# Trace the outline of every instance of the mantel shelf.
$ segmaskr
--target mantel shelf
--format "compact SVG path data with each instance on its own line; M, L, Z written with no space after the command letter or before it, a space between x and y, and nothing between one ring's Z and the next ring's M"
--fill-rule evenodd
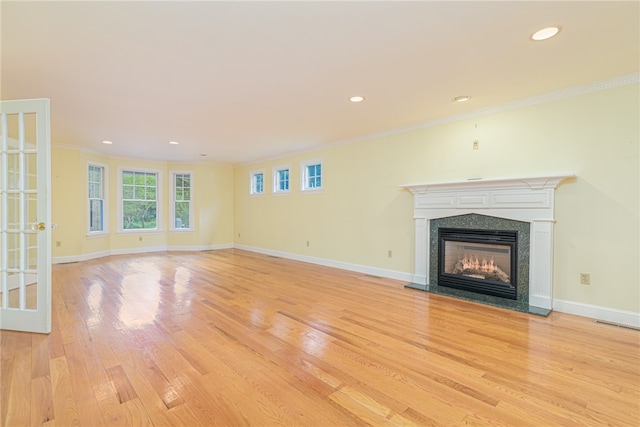
M555 189L562 181L576 177L572 174L559 174L555 175L528 177L508 178L472 179L461 181L410 184L400 185L401 188L406 188L415 194L424 193L430 191L480 190L517 189L536 189L551 188Z

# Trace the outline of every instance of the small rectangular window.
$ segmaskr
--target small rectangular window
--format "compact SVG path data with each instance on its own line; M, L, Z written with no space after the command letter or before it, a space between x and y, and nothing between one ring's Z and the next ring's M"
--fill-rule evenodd
M289 166L282 166L274 168L274 193L284 193L289 192L290 186L289 188L290 171Z
M87 179L88 187L88 215L89 221L88 230L89 234L105 233L107 230L107 224L104 216L108 213L107 202L105 198L107 181L106 178L106 166L95 163L89 163Z
M172 177L171 182L171 230L193 230L192 222L193 214L192 204L193 184L192 175L190 171L174 171L170 173Z
M311 160L309 161L305 161L301 163L301 191L321 190L323 188L322 169L322 160Z
M264 192L264 170L259 170L257 171L252 171L250 174L250 180L251 184L250 190L250 194L254 195L263 194Z

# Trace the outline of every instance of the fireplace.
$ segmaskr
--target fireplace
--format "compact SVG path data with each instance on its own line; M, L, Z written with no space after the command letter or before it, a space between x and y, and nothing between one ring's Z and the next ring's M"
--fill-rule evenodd
M533 177L490 179L472 179L462 181L401 185L414 194L415 266L412 283L406 287L439 293L471 294L469 299L521 311L544 315L549 313L553 305L553 253L554 191L561 181L574 179L572 174ZM438 270L440 263L437 234L440 228L456 228L470 230L513 230L518 233L510 257L516 252L515 261L510 261L507 266L500 266L501 270L510 269L508 275L517 297L499 297L475 292L470 292L442 285ZM502 281L471 276L469 283L504 287ZM478 221L478 215L484 218L494 218L489 225L484 219ZM445 282L456 274L445 273ZM478 242L469 242L472 246ZM494 254L494 266L497 261ZM513 223L521 223L521 227Z
M505 298L517 299L517 233L513 231L491 230L478 230L451 228L439 228L438 233L438 285L447 287Z

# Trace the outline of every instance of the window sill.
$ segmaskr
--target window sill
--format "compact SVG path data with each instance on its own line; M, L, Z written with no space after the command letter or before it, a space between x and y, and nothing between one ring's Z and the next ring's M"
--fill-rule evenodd
M125 230L119 230L118 229L117 234L162 234L164 230L160 229L127 229Z
M301 194L314 194L323 193L324 191L325 190L321 187L319 188L315 188L301 189Z
M103 238L109 237L109 232L107 231L103 231L101 232L91 232L86 234L86 238L88 239Z
M168 232L177 232L181 233L188 232L195 232L195 229L191 228L172 228L168 230L170 231Z

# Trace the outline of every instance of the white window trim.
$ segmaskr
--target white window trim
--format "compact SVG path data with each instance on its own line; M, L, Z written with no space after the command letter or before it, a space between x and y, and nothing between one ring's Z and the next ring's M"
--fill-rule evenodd
M194 202L193 198L194 182L194 173L190 170L170 170L170 206L169 210L170 220L169 231L176 232L191 232L195 231L194 224ZM175 174L190 174L190 193L189 228L175 228Z
M87 212L87 230L86 237L101 237L108 236L109 232L110 213L109 208L109 169L107 164L88 160L86 170L87 183L86 192L87 202L86 206ZM90 210L88 201L89 199L89 166L99 167L103 169L102 184L103 208L103 231L90 231Z
M118 233L129 234L143 233L146 234L158 233L163 231L162 226L162 213L163 209L162 198L163 191L162 182L162 171L157 169L152 169L133 167L125 167L119 166L117 169L118 173L117 180L117 190L118 216L117 220L118 224ZM122 186L122 171L144 172L157 174L157 185L156 196L157 208L156 210L157 220L155 229L123 229L123 225L122 221L123 213Z
M291 185L292 179L291 168L289 164L285 165L281 165L273 167L273 194L289 194L291 191ZM278 183L278 172L284 170L289 170L289 185L287 190L280 190Z
M265 170L263 169L256 169L258 170L254 170L250 171L250 195L253 196L261 196L265 194L266 192L266 188L265 184L267 183L266 178ZM254 176L261 173L262 173L263 177L263 191L261 192L256 192L254 186Z
M322 192L324 188L325 180L325 171L322 158L317 158L315 159L305 160L301 162L301 174L300 172L301 180L301 192L308 193L315 193ZM319 164L321 167L321 183L320 187L307 187L308 177L308 173L307 166L316 165Z

